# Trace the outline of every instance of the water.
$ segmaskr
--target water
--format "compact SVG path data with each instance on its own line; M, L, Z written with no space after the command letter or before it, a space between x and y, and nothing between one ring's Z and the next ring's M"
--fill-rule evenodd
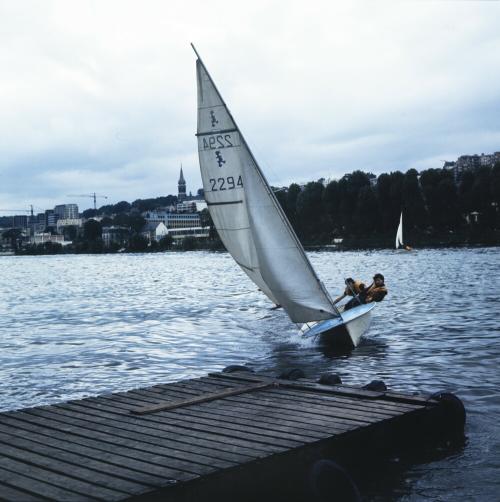
M426 459L390 473L389 479L370 488L371 500L497 500L500 489L500 364L499 323L500 299L499 248L476 249L420 250L414 253L378 252L310 253L311 261L333 295L340 291L344 276L368 279L377 271L385 274L390 296L376 308L373 326L360 346L349 355L334 355L310 341L301 339L283 311L269 311L269 303L250 283L228 255L201 252L134 255L78 255L30 257L0 257L0 410L10 410L199 376L232 364L245 364L277 373L296 366L312 377L326 371L337 371L347 384L364 384L373 379L383 379L391 389L406 392L431 392L444 389L456 393L464 402L468 413L466 446L448 456Z

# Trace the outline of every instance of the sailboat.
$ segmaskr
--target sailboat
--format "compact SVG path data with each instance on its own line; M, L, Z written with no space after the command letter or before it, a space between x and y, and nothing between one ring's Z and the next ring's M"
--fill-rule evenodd
M200 170L208 209L222 242L235 261L253 282L275 305L283 307L293 323L300 324L303 335L320 337L325 341L352 348L357 346L362 335L369 327L374 303L359 305L343 313L336 307L324 285L317 275L304 250L240 130L194 46L196 57L198 114L197 134Z
M409 246L404 244L403 241L403 214L401 211L400 220L396 235L395 246L396 250L412 251L411 250L413 249Z
M401 212L399 225L397 230L395 244L395 248L397 249L404 248L403 239L403 213Z

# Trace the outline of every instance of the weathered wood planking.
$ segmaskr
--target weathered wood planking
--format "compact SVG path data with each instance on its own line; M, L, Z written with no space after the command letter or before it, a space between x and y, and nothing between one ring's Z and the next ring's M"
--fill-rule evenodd
M308 380L288 381L241 372L229 374L217 373L206 377L173 383L0 414L0 500L122 500L170 495L169 500L191 500L187 495L191 486L203 486L207 493L218 489L208 481L240 476L245 469L256 469L271 462L280 462L299 451L313 452L336 440L396 422L402 418L434 409L439 404L424 397L375 392L342 385L330 386L320 385Z

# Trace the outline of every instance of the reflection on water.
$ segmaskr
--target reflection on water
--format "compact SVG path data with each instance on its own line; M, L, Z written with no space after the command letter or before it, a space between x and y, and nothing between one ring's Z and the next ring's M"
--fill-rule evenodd
M409 392L448 389L463 398L468 412L468 446L450 457L428 459L409 468L387 468L390 483L373 492L373 498L398 497L407 500L495 499L499 487L500 448L498 419L500 412L500 353L498 248L476 249L421 250L410 254L387 251L346 253L311 252L312 263L334 296L341 291L344 277L353 276L368 281L375 272L383 272L389 288L389 297L375 309L373 326L356 351L340 354L301 337L282 310L271 311L265 298L256 290L227 254L191 253L144 255L0 257L0 409L9 410L202 375L230 364L242 364L279 373L292 367L300 368L310 377L329 370L340 374L346 384L364 384L373 379L383 379L391 389Z

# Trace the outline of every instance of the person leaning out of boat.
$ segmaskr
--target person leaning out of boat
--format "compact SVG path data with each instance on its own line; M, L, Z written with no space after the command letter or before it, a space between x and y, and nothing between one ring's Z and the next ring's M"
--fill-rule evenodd
M365 290L365 284L358 280L354 280L351 278L347 278L345 281L346 287L342 295L335 299L334 304L338 303L342 300L347 296L353 297L356 295L358 295Z
M348 302L345 306L345 310L352 308L360 304L364 304L374 302L378 302L382 301L388 292L387 288L386 288L383 275L379 273L376 273L373 278L373 283L367 288L362 291L355 297Z

